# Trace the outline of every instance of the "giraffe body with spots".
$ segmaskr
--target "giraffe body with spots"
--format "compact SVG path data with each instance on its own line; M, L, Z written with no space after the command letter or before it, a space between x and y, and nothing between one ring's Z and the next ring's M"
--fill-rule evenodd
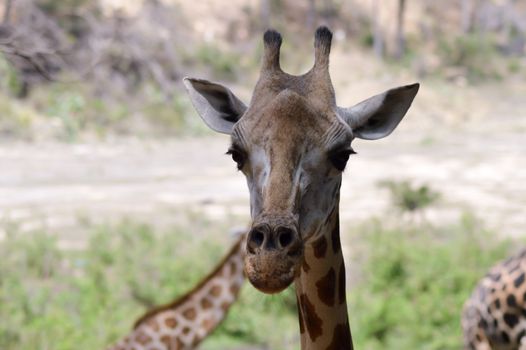
M243 242L247 236L242 235L227 255L210 274L185 295L168 304L150 310L137 321L131 333L116 344L106 350L174 350L193 349L215 329L226 316L229 308L237 299L241 287L245 279L243 268L243 257L244 251Z
M484 278L480 280L471 296L465 303L462 316L462 326L464 334L465 349L474 350L526 350L526 249L494 266Z

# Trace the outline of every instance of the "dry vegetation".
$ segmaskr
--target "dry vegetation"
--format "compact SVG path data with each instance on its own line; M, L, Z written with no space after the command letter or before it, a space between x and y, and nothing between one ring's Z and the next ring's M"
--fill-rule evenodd
M179 1L94 2L90 1L21 0L5 2L0 11L5 22L0 26L0 47L5 54L0 69L3 75L0 104L0 129L4 137L35 139L57 138L70 141L86 137L104 138L110 135L158 136L201 132L182 93L180 81L183 76L192 74L230 82L245 96L255 82L260 50L260 36L264 27L272 26L282 31L287 38L284 49L284 65L292 73L301 73L310 63L310 45L304 45L318 23L328 23L335 32L337 42L332 60L347 62L341 68L336 67L335 84L347 99L355 98L351 84L363 90L362 80L395 80L426 80L430 87L437 83L430 98L442 105L450 105L451 97L439 94L444 84L458 88L462 105L470 85L494 84L525 79L525 15L522 3L513 1L447 0L447 4L430 1L410 2L392 0L381 2L370 0L341 1L333 0L308 2L257 0L236 0L229 4L229 12L220 1L185 2ZM437 116L438 120L463 119L465 111L452 110Z

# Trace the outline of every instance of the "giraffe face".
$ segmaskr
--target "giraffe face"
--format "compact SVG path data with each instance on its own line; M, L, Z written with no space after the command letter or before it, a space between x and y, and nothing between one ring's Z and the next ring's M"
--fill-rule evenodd
M288 88L275 94L263 108L248 110L242 120L235 126L231 135L232 142L229 152L246 178L250 194L252 228L248 235L245 268L248 278L255 287L267 293L279 292L292 282L303 259L303 247L308 240L318 235L328 217L337 204L342 172L352 151L351 144L353 137L352 130L331 109L319 110L311 103L309 98Z
M245 264L245 270L250 281L259 290L269 293L279 292L288 286L298 274L303 255L304 246L324 232L333 211L337 210L342 172L352 151L351 142L354 138L379 139L391 133L404 116L418 90L418 84L396 88L370 98L350 108L341 108L336 105L334 91L328 71L328 59L332 35L327 28L321 27L315 33L315 65L309 72L300 76L289 75L279 68L279 52L281 37L277 32L267 31L264 36L265 50L261 74L248 107L228 89L222 85L199 79L185 78L184 82L194 106L207 125L216 131L231 135L231 145L228 152L246 177L250 195L252 224L247 240Z

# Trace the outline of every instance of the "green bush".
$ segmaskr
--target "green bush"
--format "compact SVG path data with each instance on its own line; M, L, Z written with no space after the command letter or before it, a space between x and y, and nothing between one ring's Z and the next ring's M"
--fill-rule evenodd
M209 223L196 221L191 229L177 227L159 233L150 226L126 221L116 225L103 225L93 228L85 248L80 250L62 250L57 247L58 240L51 234L41 232L21 233L11 230L5 240L0 241L0 253L2 260L0 267L0 350L29 349L50 349L59 350L82 349L101 349L128 333L134 321L150 306L165 303L186 292L210 271L226 252L228 248L218 242L228 240L217 235L198 236L191 233L202 231ZM272 348L277 348L288 330L295 334L297 321L294 307L295 299L290 292L277 296L267 297L247 286L243 289L240 303L234 307L227 322L218 329L209 341L210 346L220 343L232 344L241 342L278 344ZM277 324L284 328L274 329Z
M235 77L235 73L238 69L240 58L233 54L224 52L214 45L210 44L204 44L199 47L193 55L192 59L197 61L199 64L212 69L212 74L219 78L231 79Z
M364 242L363 253L363 267L359 269L363 279L350 290L350 313L356 347L360 349L458 349L462 348L460 317L463 304L471 293L477 281L486 273L487 269L509 253L511 245L510 241L500 241L479 226L474 218L468 215L456 226L435 227L427 225L398 226L394 225L387 227L377 220L362 226L353 238Z
M499 56L496 43L493 37L488 34L474 33L460 36L442 38L439 42L438 52L445 66L461 67L465 69L467 74L467 78L473 81L484 79L499 79L503 73L500 66L502 64L497 59Z
M56 119L58 127L54 136L64 141L73 142L77 141L87 134L94 134L102 138L109 134L132 134L139 137L152 136L169 136L187 134L200 134L205 129L194 114L185 95L181 92L176 90L171 97L166 96L153 84L144 83L133 97L127 96L121 96L117 93L113 96L97 96L88 85L80 83L55 83L51 86L36 87L29 98L27 105L33 106L35 114L41 113L40 118L49 120ZM137 122L142 127L137 127Z
M202 220L191 220L192 226L158 230L150 226L130 221L93 227L83 249L58 249L58 239L50 232L18 232L16 227L6 228L7 235L0 243L0 350L27 349L101 349L128 333L134 320L151 305L163 304L182 294L208 273L227 251L224 236L228 229ZM467 215L456 225L433 226L429 224L393 223L386 219L369 221L349 232L342 231L342 242L352 242L352 261L347 260L348 267L353 266L352 282L348 287L349 311L355 344L357 349L461 349L460 313L463 303L486 270L510 252L510 242L496 239L494 233L485 231L474 217ZM246 283L237 302L232 308L226 321L203 344L202 349L222 349L244 344L260 344L273 349L297 349L299 342L295 295L292 288L273 296L263 295Z
M398 181L384 180L379 183L379 186L387 188L390 192L393 204L402 211L412 212L423 209L428 206L436 202L440 197L439 193L433 190L428 185L414 186L408 181Z

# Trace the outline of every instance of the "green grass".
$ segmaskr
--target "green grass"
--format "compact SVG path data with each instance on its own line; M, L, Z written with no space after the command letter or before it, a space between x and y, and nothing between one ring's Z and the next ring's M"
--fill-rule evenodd
M501 80L507 73L505 68L510 59L498 53L497 38L492 34L473 33L460 36L449 36L440 38L438 42L437 54L441 57L444 66L461 67L465 69L466 76L471 83L486 80Z
M398 208L402 212L415 212L423 209L433 204L440 198L440 194L426 185L415 186L408 180L401 181L383 180L378 183L378 187L383 187L388 189L390 193L393 206Z
M81 83L55 83L49 86L36 87L26 102L47 122L54 121L59 125L55 137L61 140L70 142L80 140L85 133L95 135L102 139L111 134L124 135L131 135L139 137L193 135L200 134L205 128L191 106L186 94L179 90L175 90L171 96L165 96L155 84L144 83L137 90L126 95L117 94L105 96L98 96L89 85Z
M195 112L181 84L167 95L153 82L146 81L132 91L123 92L117 89L101 92L100 88L89 82L81 81L78 77L62 75L54 82L32 86L29 94L24 100L15 97L20 87L20 80L17 72L10 67L5 60L0 57L0 75L6 75L6 79L0 82L0 136L16 139L32 140L41 138L54 139L67 142L81 141L86 138L91 139L95 138L104 139L111 135L145 137L160 137L202 134L209 131Z
M363 248L357 253L363 264L359 271L363 277L350 294L351 325L355 329L353 335L358 349L462 349L460 319L462 305L471 293L476 283L486 272L488 268L507 255L511 250L512 245L510 241L497 239L495 233L484 230L474 217L466 214L458 224L451 226L435 227L427 224L407 226L399 224L383 225L378 221L373 221L357 229L359 233L352 236L355 240L363 242Z
M128 332L133 322L148 306L166 302L183 293L207 273L228 249L227 228L197 220L193 226L159 230L147 225L129 221L111 225L99 225L92 228L84 248L73 250L59 249L57 240L51 232L18 232L15 227L6 227L7 235L0 244L0 350L18 349L102 349ZM369 221L349 232L344 232L342 238L353 250L347 262L354 272L352 285L348 286L349 308L356 347L360 349L459 349L461 342L459 319L462 304L486 269L509 252L510 242L497 240L494 233L485 231L474 218L467 216L456 225L440 227L424 224ZM277 296L265 296L246 284L237 303L232 308L227 319L203 345L202 349L226 349L241 344L261 344L273 349L297 349L299 343L294 294L291 289Z
M133 323L149 306L164 303L185 292L201 278L205 276L227 251L228 230L224 230L224 237L214 234L210 237L193 235L186 229L176 227L164 232L157 232L147 225L125 221L117 225L98 226L94 228L84 249L73 251L60 250L53 235L43 232L19 233L14 230L9 231L6 239L0 242L0 255L2 259L0 266L0 350L21 349L102 349L128 332ZM277 344L288 336L286 331L293 329L296 324L293 293L289 292L279 296L267 297L245 286L240 302L232 311L228 320L215 334L216 339L228 344L243 342ZM283 331L273 329L281 324ZM213 337L210 341L210 349L215 343ZM192 232L200 231L194 227Z

